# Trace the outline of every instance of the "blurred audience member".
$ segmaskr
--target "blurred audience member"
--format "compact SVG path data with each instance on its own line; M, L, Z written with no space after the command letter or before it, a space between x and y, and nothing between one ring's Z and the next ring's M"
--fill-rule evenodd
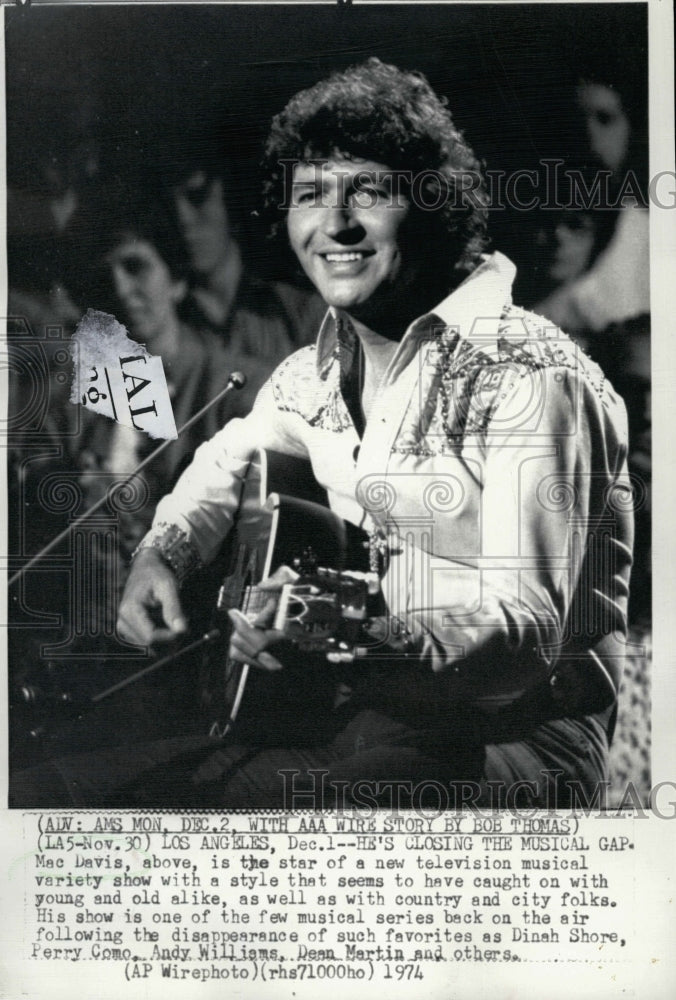
M81 314L78 301L79 284L83 262L80 247L89 227L88 207L96 189L99 167L99 147L92 134L91 115L80 122L74 112L62 109L57 123L30 138L14 136L15 142L8 144L7 224L9 305L10 315L20 316L27 320L37 334L43 333L46 325L72 328Z
M196 329L181 318L181 308L187 295L189 263L173 219L157 201L144 208L129 204L113 215L113 221L97 239L99 258L92 283L92 306L110 312L125 325L131 338L162 358L177 430L225 386L229 372L240 370L247 376L246 388L230 394L173 443L143 474L150 491L148 510L163 494L199 444L213 435L231 417L245 415L272 368L291 348L289 341L280 337L276 342L277 354L272 356L270 344L263 358L251 351L244 337L234 337L227 343L210 330ZM110 476L123 478L158 444L139 431L119 425L95 413L85 410L77 464L88 473L88 482L92 488L99 472L103 489L110 485ZM127 547L133 548L145 529L146 518L144 513L135 519Z
M626 95L601 77L580 78L576 91L576 98L589 154L589 166L603 178L608 177L609 202L618 208L611 237L590 268L569 287L568 296L571 310L578 315L592 335L601 331L611 323L617 323L649 311L649 227L646 194L645 145L641 138L643 130L637 116L629 85L625 82ZM597 216L604 211L602 204L596 211Z
M572 207L543 218L544 223L536 234L536 249L540 257L539 268L542 279L541 290L546 293L534 306L534 311L544 316L576 339L582 346L586 346L589 327L589 317L579 305L577 294L580 280L588 273L611 237L615 220L615 213L608 211L603 212Z
M612 172L616 179L620 179L622 170L628 164L632 127L620 93L608 84L585 78L579 81L576 90L576 103L583 120L588 148L593 158L596 162Z
M244 204L246 189L239 189L231 164L205 155L179 158L172 163L161 167L163 188L168 191L185 244L190 266L190 285L184 313L193 325L214 330L227 344L236 343L265 362L269 360L278 360L292 349L313 341L326 308L318 296L285 283L260 280L245 263L243 249L239 236L245 225L248 207Z

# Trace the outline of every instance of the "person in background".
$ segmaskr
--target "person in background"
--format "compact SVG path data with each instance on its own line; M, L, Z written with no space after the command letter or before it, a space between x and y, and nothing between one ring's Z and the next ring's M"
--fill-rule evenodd
M590 328L589 315L579 303L578 290L613 237L618 212L608 209L602 210L579 202L579 193L570 181L570 175L564 172L559 190L561 208L540 212L541 223L535 235L535 264L537 268L539 297L532 307L534 312L543 316L572 336L579 345L586 349L594 333ZM591 180L585 171L579 171L584 184Z
M263 280L255 273L249 253L247 225L246 187L237 183L234 164L223 158L203 152L192 156L180 155L159 167L161 185L171 205L184 242L189 264L189 286L183 312L192 325L213 331L228 345L235 344L261 359L262 364L278 361L281 354L311 341L326 308L318 296L286 282Z
M212 330L196 328L181 317L188 290L189 261L173 219L159 200L141 204L125 199L111 209L95 238L98 259L90 286L92 306L113 314L126 328L131 339L144 345L151 355L161 356L177 430L222 389L231 371L242 371L248 380L244 391L231 393L185 433L180 435L144 473L149 492L147 511L151 511L196 449L234 416L244 417L272 368L292 349L288 340L279 337L273 357L270 344L266 358L247 351L242 338L233 338L227 345ZM78 462L92 486L98 472L124 479L157 444L141 431L119 425L94 412L83 410L83 432L78 442ZM131 534L127 533L124 547L127 558L144 532L148 512L135 518ZM101 479L102 489L107 487L105 475Z
M556 301L556 321L572 331L586 330L590 341L608 326L650 311L649 284L649 228L644 145L641 141L641 130L637 115L629 113L633 107L629 85L615 87L606 78L588 76L580 77L575 92L581 145L586 155L588 177L592 181L595 171L599 177L608 179L608 202L615 209L609 213L615 225L588 268L566 286ZM608 209L603 203L591 206L599 229L607 226Z

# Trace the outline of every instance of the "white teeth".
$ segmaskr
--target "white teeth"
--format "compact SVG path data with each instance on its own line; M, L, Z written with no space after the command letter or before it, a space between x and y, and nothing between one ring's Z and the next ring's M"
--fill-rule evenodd
M350 252L346 253L327 253L325 256L327 261L332 262L344 262L357 261L363 259L363 253L359 252Z

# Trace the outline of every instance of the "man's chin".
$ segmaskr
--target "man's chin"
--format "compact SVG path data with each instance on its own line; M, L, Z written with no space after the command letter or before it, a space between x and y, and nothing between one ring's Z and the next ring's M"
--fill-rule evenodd
M319 293L328 306L347 312L353 315L355 311L363 308L364 304L360 296L356 295L348 289L323 288L319 285L315 285Z
M404 294L405 288L388 288L387 293L382 289L377 293L372 295L365 299L353 297L350 301L342 304L335 303L336 307L342 309L358 321L375 326L381 321L390 321L393 315L404 309L409 296ZM414 297L414 289L405 289Z

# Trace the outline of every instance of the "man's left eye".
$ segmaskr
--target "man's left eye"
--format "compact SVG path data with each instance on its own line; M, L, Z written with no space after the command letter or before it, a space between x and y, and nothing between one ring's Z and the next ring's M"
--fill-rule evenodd
M389 198L390 194L389 190L382 185L367 183L360 183L355 189L353 197L353 202L362 207L370 207Z
M305 188L294 192L294 203L298 205L307 205L316 203L319 197L319 192L311 188Z

